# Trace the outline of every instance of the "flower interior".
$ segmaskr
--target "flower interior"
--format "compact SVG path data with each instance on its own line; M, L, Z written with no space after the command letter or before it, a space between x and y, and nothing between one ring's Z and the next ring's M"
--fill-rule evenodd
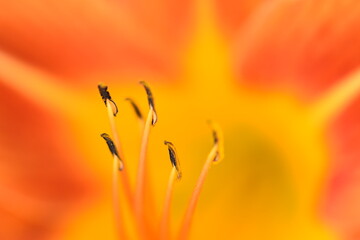
M119 239L162 239L174 239L188 240L192 221L201 190L210 167L214 163L221 161L223 157L223 138L219 127L213 122L209 120L209 125L211 126L214 143L206 159L201 172L190 199L178 232L175 236L171 236L170 226L171 214L171 204L175 181L181 179L182 175L179 159L173 143L165 140L164 143L167 146L171 165L164 203L160 219L156 219L157 214L154 211L154 197L151 190L151 182L149 178L147 151L151 128L155 126L158 119L155 107L154 98L151 90L147 83L140 81L146 91L149 107L148 113L146 119L143 119L140 109L132 99L127 98L134 110L139 122L139 126L142 133L142 137L136 181L135 187L131 186L126 167L126 159L122 151L116 126L115 118L118 113L118 108L116 104L112 99L107 86L99 83L98 87L101 97L105 104L112 132L113 139L106 133L102 133L101 136L106 142L113 158L113 181L112 186L114 219L116 231ZM127 208L132 219L131 223L132 227L125 227L123 212L123 208ZM131 234L128 229L136 229Z

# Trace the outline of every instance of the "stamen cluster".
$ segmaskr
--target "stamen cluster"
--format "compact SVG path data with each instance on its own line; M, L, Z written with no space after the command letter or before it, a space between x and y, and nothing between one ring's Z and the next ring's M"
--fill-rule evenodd
M130 239L125 228L121 208L124 203L120 203L118 183L120 178L122 186L121 190L124 194L126 203L129 206L134 219L138 239L171 239L170 229L170 212L173 189L175 180L180 180L182 176L179 159L177 155L175 147L173 143L169 141L163 141L168 148L169 156L172 167L169 177L163 209L158 229L152 229L150 225L150 218L153 222L153 217L149 217L149 211L154 208L148 207L151 196L149 192L146 155L147 151L149 136L151 127L154 127L158 119L155 107L153 94L148 84L143 81L139 83L144 87L148 98L149 110L145 120L139 108L131 98L127 98L140 122L142 130L142 138L138 169L135 190L130 185L126 169L126 164L122 153L114 119L118 112L117 104L112 100L107 86L99 83L98 87L101 97L106 106L114 140L106 133L100 134L106 142L113 157L113 204L117 233L120 239ZM223 157L222 137L218 126L212 122L209 122L213 132L214 144L206 160L189 202L178 235L175 237L180 240L188 239L192 220L199 196L200 192L209 169L213 162L219 162Z

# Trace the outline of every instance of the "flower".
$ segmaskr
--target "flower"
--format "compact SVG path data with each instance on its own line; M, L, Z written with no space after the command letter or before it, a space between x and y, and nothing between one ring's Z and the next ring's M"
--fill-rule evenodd
M212 169L205 184L194 219L191 235L193 239L358 239L359 225L357 164L359 64L359 35L358 30L360 5L355 1L320 0L288 1L161 1L149 4L136 1L38 1L0 1L0 80L2 95L1 146L2 170L0 196L2 209L0 239L46 238L75 239L113 239L115 234L112 218L111 189L111 166L105 145L98 135L104 131L110 132L103 105L95 92L98 82L106 82L112 89L111 94L119 106L118 120L119 132L126 159L137 159L140 142L136 118L127 102L122 102L121 98L132 97L144 110L146 99L136 83L141 79L151 84L156 100L159 121L151 136L149 146L150 171L154 181L155 210L159 209L163 199L168 171L167 153L162 143L165 137L175 142L182 164L183 178L174 191L172 218L175 233L204 159L211 145L205 124L206 118L215 119L224 129L226 161ZM136 161L127 161L129 170L136 168Z

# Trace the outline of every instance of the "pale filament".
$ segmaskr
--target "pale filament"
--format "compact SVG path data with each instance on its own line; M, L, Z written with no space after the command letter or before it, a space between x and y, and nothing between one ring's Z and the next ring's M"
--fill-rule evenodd
M107 108L108 116L110 123L112 134L114 138L114 143L118 151L119 155L121 159L122 164L124 164L122 161L124 161L124 158L117 131L115 120L113 109L111 101L107 100L106 99L106 104ZM126 167L125 166L120 174L124 191L125 196L129 204L132 205L133 201L132 194L132 192Z
M160 226L160 238L161 240L165 240L170 239L169 233L170 223L170 213L171 203L173 192L174 183L177 177L177 171L175 167L172 167L169 177L168 182L166 193L165 201L164 203L162 216Z
M193 192L187 209L180 229L178 237L179 240L184 240L188 239L191 225L194 214L195 208L196 208L199 197L201 191L206 177L208 173L208 171L210 167L213 163L213 161L218 153L218 149L219 147L217 143L216 145L214 145L209 154L204 164L200 175Z

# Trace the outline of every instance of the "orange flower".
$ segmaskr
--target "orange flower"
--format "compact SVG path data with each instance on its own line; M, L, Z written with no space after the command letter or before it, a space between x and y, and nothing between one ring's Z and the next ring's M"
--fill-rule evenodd
M117 124L131 184L134 185L140 142L137 120L128 104L122 98L132 97L142 109L146 109L146 97L137 83L141 79L151 84L160 120L149 137L148 164L154 195L154 226L158 224L170 167L163 139L175 142L181 160L183 179L175 185L171 219L172 235L177 233L187 203L211 144L205 121L210 118L220 123L224 131L226 161L211 169L195 214L190 239L357 239L359 235L360 211L358 207L358 165L356 145L358 141L358 93L360 88L359 43L360 4L355 1L322 0L314 2L309 0L235 1L102 1L0 1L0 50L1 120L0 155L2 159L0 193L0 239L115 239L116 234L112 216L111 189L111 159L99 134L110 131L103 104L96 91L96 84L106 81L119 108ZM133 237L138 231L131 226L131 214L124 208L125 229Z

